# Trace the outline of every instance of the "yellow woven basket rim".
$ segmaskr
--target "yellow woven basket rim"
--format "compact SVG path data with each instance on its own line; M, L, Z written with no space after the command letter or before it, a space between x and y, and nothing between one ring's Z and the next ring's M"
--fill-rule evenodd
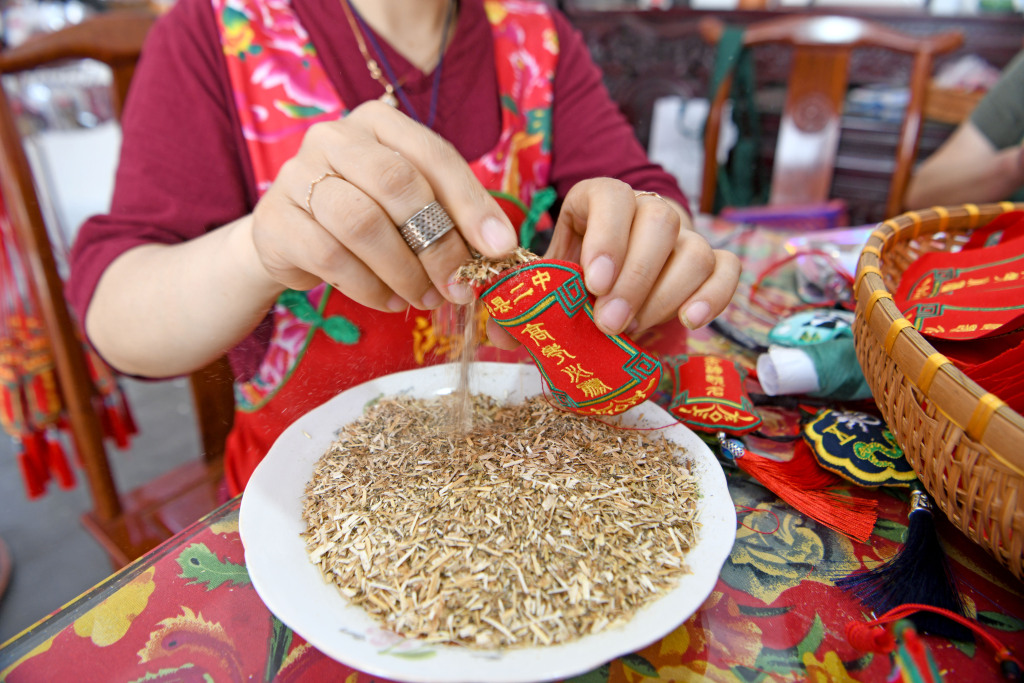
M1024 418L964 374L930 344L898 310L883 280L882 264L886 251L899 241L916 240L922 236L951 231L965 232L984 225L1007 211L1024 210L1024 203L1001 202L993 204L938 207L905 213L877 225L861 252L854 286L858 316L862 316L876 342L884 347L886 355L930 402L974 441L984 446L993 457L1008 469L1024 478L1024 453L1020 447L1024 440Z

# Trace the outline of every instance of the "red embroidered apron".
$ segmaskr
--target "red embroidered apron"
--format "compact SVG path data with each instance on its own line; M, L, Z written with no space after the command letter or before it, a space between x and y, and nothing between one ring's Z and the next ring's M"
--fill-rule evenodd
M443 336L432 324L429 312L383 313L361 306L323 284L307 292L286 291L273 309L274 329L268 350L255 376L236 386L236 422L228 440L226 466L229 489L238 494L279 434L294 420L346 388L378 376L446 360L456 340ZM332 120L348 111L324 73L315 50L291 5L260 0L213 0L234 94L260 194L269 187L282 164L297 152L306 128L318 121ZM549 11L542 3L507 0L487 0L483 3L492 28L503 127L496 148L470 164L479 181L495 195L516 226L520 225L536 192L546 187L549 177L552 85L558 52L557 35Z

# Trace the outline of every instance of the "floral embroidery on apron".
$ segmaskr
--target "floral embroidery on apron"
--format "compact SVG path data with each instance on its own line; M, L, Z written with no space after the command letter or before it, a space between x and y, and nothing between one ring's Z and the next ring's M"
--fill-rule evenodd
M237 419L228 446L228 477L237 489L276 437L289 422L343 389L376 376L447 359L456 341L434 327L429 312L412 310L406 314L381 313L357 304L323 284L307 292L285 291L273 308L273 330L269 348L256 374L248 380L236 384ZM260 195L269 187L282 164L297 153L305 132L313 123L336 119L348 110L327 78L323 66L291 3L286 0L212 0L236 105ZM515 226L537 218L537 205L550 205L551 110L554 74L558 53L557 35L549 9L541 3L518 0L485 0L484 7L492 29L501 112L501 132L495 148L470 164L479 181L495 196ZM550 219L544 212L539 227L550 227ZM232 466L231 457L243 459L249 464ZM272 410L260 410L273 400L279 404Z
M332 120L347 110L328 80L318 56L291 5L286 2L261 3L251 0L212 0L222 32L224 52L245 137L261 194L268 188L282 163L296 154L306 129L316 121ZM492 26L502 110L502 131L496 148L471 164L481 182L489 188L516 224L526 217L531 196L546 185L550 167L550 139L553 66L557 57L557 34L546 10L534 3L510 0L485 2L485 9ZM270 352L255 377L238 387L239 405L244 409L256 409L280 385L318 327L294 314L295 294L287 291L274 309L275 323ZM313 308L321 309L330 287L322 285L304 294ZM413 329L422 341L432 338L419 319ZM419 344L417 354L421 359L438 344ZM357 331L337 341L353 344L359 336ZM543 22L543 29L536 30L537 22Z

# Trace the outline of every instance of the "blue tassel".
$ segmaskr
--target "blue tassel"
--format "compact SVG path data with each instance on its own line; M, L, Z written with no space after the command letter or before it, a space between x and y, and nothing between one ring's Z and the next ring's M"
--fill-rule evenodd
M949 562L937 533L931 504L925 491L915 487L911 492L911 506L904 545L893 558L873 569L851 575L835 581L837 586L852 593L878 616L900 605L914 603L940 607L964 616L964 604ZM955 640L972 641L973 637L968 629L942 616L918 611L911 619L920 632L947 637Z

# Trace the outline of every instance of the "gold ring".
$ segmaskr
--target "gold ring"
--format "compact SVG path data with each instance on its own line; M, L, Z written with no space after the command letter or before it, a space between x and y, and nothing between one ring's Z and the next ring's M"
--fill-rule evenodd
M316 220L314 212L311 205L311 200L315 186L322 181L330 177L338 178L344 180L344 179L341 175L334 172L328 172L320 175L309 184L305 200L307 211L314 220Z
M634 190L634 195L636 199L641 197L648 196L653 197L665 201L663 197L659 194L655 192L651 191L640 191Z

